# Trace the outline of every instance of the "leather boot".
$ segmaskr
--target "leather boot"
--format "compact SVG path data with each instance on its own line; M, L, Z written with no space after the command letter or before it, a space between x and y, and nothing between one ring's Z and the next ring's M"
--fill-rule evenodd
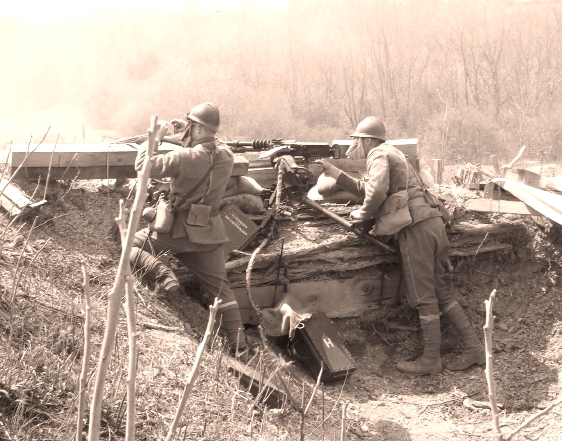
M415 375L435 375L442 371L442 363L440 355L441 332L440 327L440 321L438 318L429 321L421 320L420 321L424 343L424 348L423 355L414 361L402 361L397 364L397 369L405 373Z
M137 247L133 247L130 256L130 262L135 269L140 269L144 276L148 278L156 284L156 292L160 294L175 293L180 289L180 284L174 273L159 260L150 253Z
M246 338L238 304L235 308L231 306L224 311L219 308L218 312L220 315L221 326L225 336L230 351L238 358L243 359L245 354L246 361L247 361L248 355Z
M462 307L456 302L451 308L446 311L443 315L446 319L455 329L460 335L462 339L462 344L463 350L457 359L452 362L445 365L446 369L458 371L467 369L473 365L484 365L486 361L485 349L479 339Z

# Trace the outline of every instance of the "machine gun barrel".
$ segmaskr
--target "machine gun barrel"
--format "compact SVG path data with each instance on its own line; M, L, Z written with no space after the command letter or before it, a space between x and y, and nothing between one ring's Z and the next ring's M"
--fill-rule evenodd
M349 221L335 213L332 212L326 209L319 204L306 197L302 201L302 203L315 210L323 214L345 228L347 230L354 233L358 236L366 239L373 244L387 252L396 254L397 250L389 245L385 244L377 239L372 235L365 231L353 222Z

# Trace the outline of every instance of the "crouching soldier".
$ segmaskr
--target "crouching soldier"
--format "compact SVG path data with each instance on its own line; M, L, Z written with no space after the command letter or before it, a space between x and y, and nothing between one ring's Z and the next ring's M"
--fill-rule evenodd
M475 364L485 364L485 351L466 314L446 285L445 276L448 263L449 243L441 212L437 205L428 203L424 195L424 188L419 175L404 155L396 148L386 143L385 126L379 118L369 117L359 123L353 137L355 142L346 155L353 159L366 159L367 174L361 179L357 179L343 172L329 162L321 159L325 175L335 179L339 188L365 196L361 208L351 212L351 218L358 220L371 220L387 196L406 190L408 195L408 205L412 223L396 233L408 303L418 311L424 344L423 354L414 361L400 361L396 367L401 371L413 375L436 374L442 370L442 362L440 354L441 335L440 322L442 316L457 330L463 341L463 350L458 358L444 367L451 370L463 370Z
M234 161L232 151L215 137L220 125L219 110L214 104L207 102L195 106L184 120L171 121L181 130L182 148L163 154L156 153L151 159L151 178L170 178L169 200L171 205L171 221L169 231L146 228L136 233L130 259L131 264L156 281L160 291L170 293L178 292L180 285L173 272L153 256L166 252L172 253L189 269L208 293L222 300L218 310L221 317L222 328L230 348L240 359L247 358L248 351L239 308L228 281L222 244L229 240L219 212L219 205L232 171ZM137 171L141 169L145 159L147 147L145 142L139 149L135 164Z

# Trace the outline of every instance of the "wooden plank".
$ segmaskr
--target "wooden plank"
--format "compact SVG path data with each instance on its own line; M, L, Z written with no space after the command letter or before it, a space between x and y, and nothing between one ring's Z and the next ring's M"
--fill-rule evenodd
M324 312L330 318L358 317L368 310L379 307L381 300L394 298L401 287L399 271L372 278L360 278L291 283L287 284L287 291L284 293L284 286L278 286L277 291L273 285L251 288L251 295L254 302L259 308L272 308L287 294L306 306L305 311L297 312ZM256 325L260 323L257 314L250 302L246 288L235 288L233 291L239 305L243 323Z
M3 178L0 181L0 204L8 213L8 214L11 219L19 217L24 218L37 212L36 211L47 201L43 200L35 203L18 187L7 179Z
M138 146L131 144L83 144L41 145L34 149L27 145L17 144L12 146L8 160L8 167L10 175L15 179L36 179L40 177L46 177L49 173L49 166L51 167L50 174L51 179L103 179L136 178L137 174L134 165L136 159ZM234 164L231 176L239 176L248 174L249 162L243 155L234 155ZM160 152L166 153L182 147L167 143L163 143L159 148ZM18 167L23 164L22 168L16 173Z
M23 209L31 203L31 199L11 182L7 179L3 178L0 181L0 193L5 197L11 201L11 203L20 209Z
M471 211L515 214L528 215L534 215L541 216L540 213L522 202L518 201L510 201L486 199L471 199L464 204L464 208Z
M275 184L277 179L277 170L271 167L261 167L257 168L250 168L248 171L247 176L251 177L260 185L265 188L269 188Z
M240 382L258 401L266 404L271 408L282 408L288 399L286 394L276 383L278 373L270 379L267 377L271 374L268 371L261 374L255 369L236 360L231 357L226 357L226 363L229 369L235 376L239 378Z

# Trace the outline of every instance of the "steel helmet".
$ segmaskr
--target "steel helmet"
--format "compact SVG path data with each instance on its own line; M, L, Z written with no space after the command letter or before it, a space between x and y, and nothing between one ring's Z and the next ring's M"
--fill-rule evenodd
M219 130L220 122L220 118L219 111L217 106L210 102L206 102L193 107L191 110L187 117L187 118L200 124L216 132Z
M376 138L381 140L386 141L386 132L384 124L381 120L375 117L371 116L361 121L357 126L355 133L352 134L351 137L369 137Z

